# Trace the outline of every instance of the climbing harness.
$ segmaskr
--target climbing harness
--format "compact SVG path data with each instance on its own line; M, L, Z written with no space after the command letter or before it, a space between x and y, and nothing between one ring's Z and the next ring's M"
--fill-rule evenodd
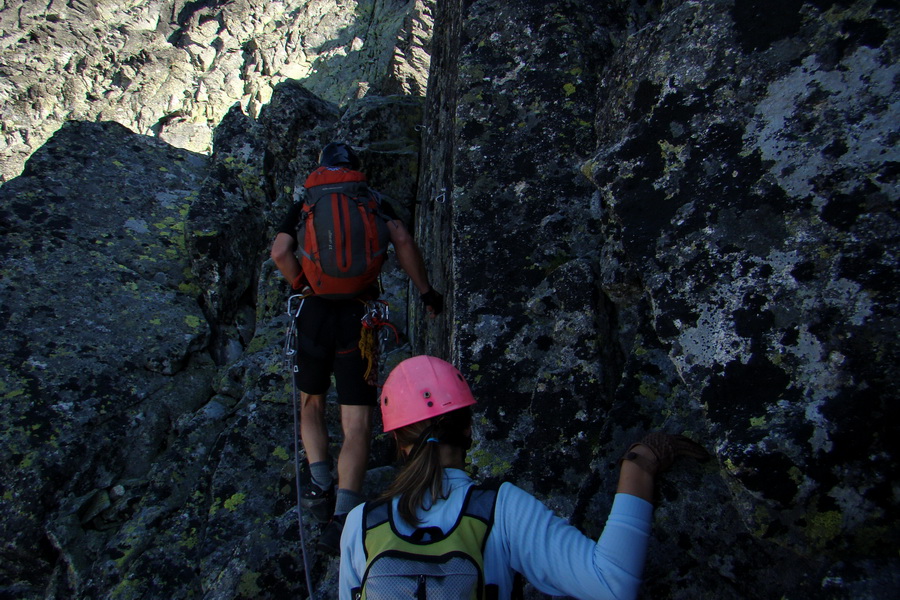
M298 394L296 384L296 378L299 368L296 358L296 340L297 332L296 323L306 298L309 294L296 294L289 297L287 311L290 318L286 335L284 351L286 366L291 378L294 433L294 462L298 525L300 534L300 542L306 580L310 600L316 600L315 591L313 585L302 516L300 466L300 440ZM298 304L294 310L294 303Z
M370 385L377 385L377 367L379 360L385 353L385 344L392 331L395 342L399 343L399 334L395 325L388 320L390 316L388 302L381 300L369 300L364 302L366 311L361 319L362 325L359 347L363 358L367 360L367 368L364 377Z

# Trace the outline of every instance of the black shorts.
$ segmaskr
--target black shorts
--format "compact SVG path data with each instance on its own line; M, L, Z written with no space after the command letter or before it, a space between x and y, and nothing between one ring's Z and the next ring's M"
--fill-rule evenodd
M305 300L297 321L297 352L298 370L295 382L300 391L313 395L324 395L330 387L332 373L334 374L339 404L371 406L377 405L377 391L375 386L369 385L364 377L368 367L368 361L363 357L359 347L362 326L361 319L365 313L365 305L358 300L327 300L311 296Z

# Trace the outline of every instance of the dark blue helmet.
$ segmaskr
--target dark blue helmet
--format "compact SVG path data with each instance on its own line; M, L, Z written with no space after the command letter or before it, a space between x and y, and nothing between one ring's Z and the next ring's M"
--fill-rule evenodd
M331 167L346 166L354 170L359 170L361 163L360 159L349 144L341 142L333 142L326 145L322 150L319 156L319 162L320 166Z

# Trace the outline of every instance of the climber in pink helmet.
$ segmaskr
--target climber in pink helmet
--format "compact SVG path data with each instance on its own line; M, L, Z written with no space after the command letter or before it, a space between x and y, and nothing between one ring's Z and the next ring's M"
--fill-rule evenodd
M340 600L387 598L459 598L510 599L516 573L521 573L536 588L546 594L586 599L635 598L639 589L651 523L654 478L667 469L679 454L705 460L707 452L686 437L655 432L632 445L622 457L616 496L602 536L595 542L555 515L537 499L509 482L498 486L478 486L465 472L465 455L472 442L472 406L477 403L461 372L444 360L421 355L401 362L390 374L379 397L385 432L392 432L400 455L407 461L380 499L360 505L349 513L341 539Z

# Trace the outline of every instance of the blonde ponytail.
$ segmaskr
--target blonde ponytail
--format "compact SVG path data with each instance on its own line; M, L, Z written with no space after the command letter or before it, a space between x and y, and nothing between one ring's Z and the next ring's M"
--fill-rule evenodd
M427 495L434 501L445 498L443 487L443 469L439 444L447 444L467 449L471 424L471 410L467 407L437 417L416 423L394 430L399 453L402 457L402 448L411 448L407 461L391 484L382 495L383 500L399 496L398 511L403 520L412 525L417 525L422 522L417 516L417 509L425 507L424 503Z

